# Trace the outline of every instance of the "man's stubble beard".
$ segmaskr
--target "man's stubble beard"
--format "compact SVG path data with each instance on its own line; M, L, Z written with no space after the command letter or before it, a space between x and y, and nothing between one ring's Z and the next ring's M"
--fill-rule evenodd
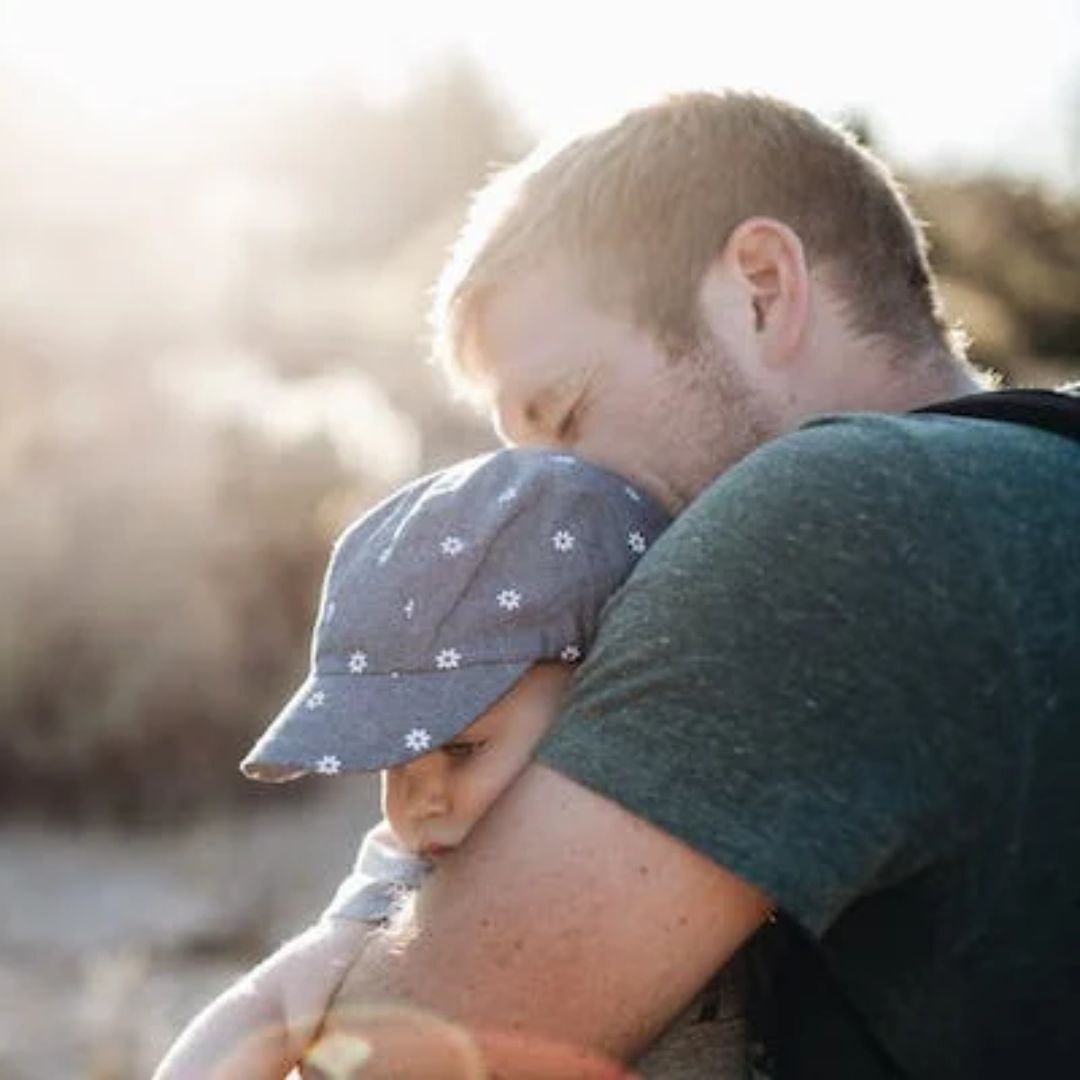
M712 338L672 362L688 367L684 392L699 402L693 412L698 430L686 432L687 437L700 441L701 476L699 480L699 490L766 442L783 433L783 426L777 410L761 391L752 386L733 360L721 342Z

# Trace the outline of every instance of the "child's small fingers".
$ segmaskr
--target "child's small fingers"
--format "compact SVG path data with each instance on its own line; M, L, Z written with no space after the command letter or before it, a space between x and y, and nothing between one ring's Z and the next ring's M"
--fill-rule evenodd
M359 1037L339 1033L324 1037L306 1054L302 1064L305 1080L313 1080L317 1077L327 1080L351 1080L371 1057L371 1048L367 1041Z
M488 1073L475 1042L466 1029L436 1016L408 1007L385 1006L360 1008L335 1016L335 1030L321 1037L303 1059L301 1071L304 1080L429 1080L435 1076L443 1080L487 1080Z

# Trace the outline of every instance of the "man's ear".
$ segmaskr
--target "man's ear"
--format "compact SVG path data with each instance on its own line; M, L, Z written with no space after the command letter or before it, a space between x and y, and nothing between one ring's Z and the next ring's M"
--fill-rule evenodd
M783 366L795 355L806 323L809 300L809 273L802 241L791 228L776 219L755 217L741 222L732 232L720 256L720 261L735 285L754 335L758 338L763 360L770 366Z

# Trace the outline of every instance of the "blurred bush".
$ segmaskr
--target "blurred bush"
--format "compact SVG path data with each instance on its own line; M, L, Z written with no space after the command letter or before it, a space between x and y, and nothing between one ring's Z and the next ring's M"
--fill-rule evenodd
M276 104L265 114L219 116L140 153L103 143L14 83L0 91L0 387L0 809L168 823L258 792L236 774L236 761L304 672L317 587L333 536L344 523L402 479L492 444L481 420L452 403L424 359L427 293L464 211L468 193L496 163L518 157L526 142L470 67L450 62L392 106L339 97ZM1080 354L1080 209L1076 200L994 179L912 179L910 187L927 219L952 310L976 338L975 357L1020 381L1048 382L1077 371Z
M0 535L0 591L3 601L0 695L4 750L0 758L0 790L7 805L36 803L58 811L163 820L191 812L192 801L241 795L232 774L256 721L268 718L289 684L301 677L302 648L320 567L346 500L361 504L374 492L345 473L330 443L311 441L286 449L251 430L214 426L172 405L158 390L135 381L112 387L107 397L89 389L78 394L78 414L60 417L70 385L45 399L54 405L23 421L19 447L7 447L6 465L17 470L5 498L5 527Z
M426 294L472 188L492 161L519 152L515 134L469 69L452 63L392 108L347 99L302 101L273 116L219 117L184 144L141 156L93 142L66 117L0 92L0 310L0 492L0 809L118 818L133 823L167 822L266 790L238 778L237 760L304 673L319 582L333 537L344 523L408 476L482 448L492 440L477 417L450 403L434 372L423 363Z
M999 177L979 177L962 180L921 181L912 186L914 201L930 224L934 264L942 282L948 308L965 323L973 339L973 356L979 362L1000 372L1008 381L1050 384L1075 374L1080 364L1080 198Z

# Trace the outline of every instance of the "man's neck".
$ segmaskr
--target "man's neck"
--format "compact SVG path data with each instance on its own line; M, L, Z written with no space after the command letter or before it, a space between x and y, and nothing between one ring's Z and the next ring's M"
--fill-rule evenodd
M850 387L854 408L885 412L905 412L948 399L978 392L991 387L980 383L976 372L964 363L953 359L934 359L915 365L910 371L893 368L891 377L868 378Z
M826 381L809 384L807 394L795 402L786 427L793 429L813 416L826 413L869 412L902 413L938 402L991 389L990 380L980 380L978 372L964 361L945 356L928 356L901 361L860 352L837 363Z

